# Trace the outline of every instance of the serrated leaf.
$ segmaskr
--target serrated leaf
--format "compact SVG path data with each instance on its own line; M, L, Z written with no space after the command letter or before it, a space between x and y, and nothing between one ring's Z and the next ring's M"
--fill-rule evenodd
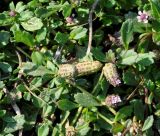
M121 59L120 64L125 65L131 65L135 63L138 55L137 54L133 49L127 51L123 51L120 53Z
M132 20L129 19L124 22L123 23L121 29L121 33L122 39L125 49L128 49L129 44L133 39L133 24Z
M82 38L86 36L87 30L88 29L81 27L80 27L73 29L70 33L70 39L74 39L77 40Z
M56 41L58 42L56 43L65 44L67 42L69 37L68 34L63 33L59 32L57 33L56 34L56 35L54 39Z
M20 13L25 10L26 6L26 4L25 6L21 0L20 3L19 1L16 5L16 7L15 11L19 13Z
M129 116L130 116L133 111L133 109L132 105L128 106L125 106L118 111L115 117L114 121L116 122Z
M20 42L25 44L31 47L35 46L34 45L34 40L33 35L32 35L29 33L25 31L23 31L17 30L16 32L15 30L14 37L16 41L16 42Z
M74 97L76 102L85 107L99 106L100 106L100 104L92 95L80 93L77 93Z
M153 115L149 115L151 116L148 116L143 125L142 130L143 131L145 131L151 127L152 127L153 123L154 120Z
M49 126L46 124L41 125L38 129L38 136L48 136L49 132Z
M8 133L12 133L18 130L22 129L25 122L24 115L17 115L13 117L3 118L4 120L7 124L4 129L3 132L7 134Z
M28 31L33 31L38 30L42 28L43 24L41 20L42 19L36 18L38 17L34 17L25 22L22 22L21 24L24 29Z
M63 100L60 100L57 102L59 110L60 109L66 111L68 110L69 111L78 107L79 106L75 103L73 103L73 102L66 99L61 99Z

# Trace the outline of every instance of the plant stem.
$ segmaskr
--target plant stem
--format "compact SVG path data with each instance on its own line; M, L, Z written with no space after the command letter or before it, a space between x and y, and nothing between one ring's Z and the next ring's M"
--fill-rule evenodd
M95 0L95 2L93 4L89 14L89 37L88 46L87 50L86 55L90 55L89 54L91 50L92 44L92 37L93 33L92 24L93 26L92 21L92 15L97 5L100 0Z
M78 119L78 118L80 115L82 111L83 107L79 107L77 112L71 124L73 126L76 122Z
M18 50L22 53L27 57L30 59L31 59L30 55L28 54L19 47L17 46L15 46L17 50Z
M103 71L102 71L97 83L93 89L92 94L97 93L95 94L99 93L95 91L97 90L99 84L103 77Z
M67 111L65 116L61 123L60 124L60 125L64 125L64 124L68 118L70 114L70 113L71 112Z
M113 122L100 113L98 111L97 113L99 117L100 117L105 121L111 125L113 124Z

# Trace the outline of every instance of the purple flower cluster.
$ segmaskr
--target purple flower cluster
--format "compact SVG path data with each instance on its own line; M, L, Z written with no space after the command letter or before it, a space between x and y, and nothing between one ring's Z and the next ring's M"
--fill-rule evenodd
M105 103L107 106L114 107L118 105L118 103L122 102L122 101L119 95L111 94L113 95L108 95L105 100Z
M138 11L138 17L137 15L138 22L148 23L149 13L148 13L145 11L141 12L143 11Z

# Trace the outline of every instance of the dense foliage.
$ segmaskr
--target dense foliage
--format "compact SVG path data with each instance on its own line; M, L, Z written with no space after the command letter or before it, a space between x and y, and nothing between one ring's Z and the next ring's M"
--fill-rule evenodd
M160 135L160 72L159 68L160 56L160 0L54 0L50 0L10 1L4 1L0 0L0 66L0 135L5 136L21 135L26 136L93 136L113 135L118 136L143 136L156 136ZM91 49L89 41L91 41Z

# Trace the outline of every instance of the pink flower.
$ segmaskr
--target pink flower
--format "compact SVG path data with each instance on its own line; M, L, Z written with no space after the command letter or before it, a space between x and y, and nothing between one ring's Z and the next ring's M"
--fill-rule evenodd
M141 12L142 11L138 11L138 17L137 15L138 22L148 23L149 14L145 11Z

